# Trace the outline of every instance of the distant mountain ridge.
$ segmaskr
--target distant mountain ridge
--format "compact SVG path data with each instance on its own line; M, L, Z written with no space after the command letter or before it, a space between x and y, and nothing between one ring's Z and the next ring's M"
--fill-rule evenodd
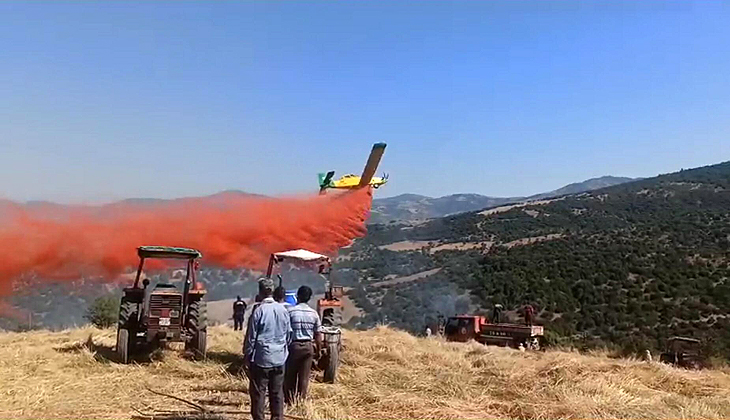
M393 221L415 221L435 218L497 206L510 203L522 202L585 192L633 181L640 179L624 177L604 176L577 183L573 183L552 191L525 197L494 197L471 193L459 193L436 198L415 194L402 194L398 196L373 200L371 216L368 223L385 223ZM203 198L214 201L221 200L251 197L266 197L258 194L253 194L238 190L227 190L202 197L184 197L168 199L158 198L130 198L110 203L91 207L101 211L113 209L123 206L157 206L172 203L182 203ZM54 203L47 201L38 200L25 202L24 206L28 208L54 211L59 213L77 206ZM3 206L17 205L16 203L0 201L0 214Z
M428 219L477 210L509 203L522 202L585 192L638 180L638 178L608 176L596 177L581 182L573 183L552 191L525 197L494 197L477 194L454 194L436 198L414 194L403 194L393 197L373 200L371 216L369 223L386 223L392 221L411 221Z
M574 194L595 190L634 181L640 180L642 178L615 177L613 176L602 176L604 177L593 178L582 182L572 183L553 191L528 197L528 199L534 199L554 197L565 195Z
M456 194L438 198L434 198L413 194L403 194L395 197L373 200L373 213L369 223L378 223L387 222L392 220L407 221L426 219L473 210L477 210L510 201L518 201L522 198L498 198L488 197L477 194ZM228 190L200 197L156 198L129 198L103 204L94 205L74 204L65 204L42 200L32 200L20 203L9 200L0 199L0 217L14 209L25 209L54 215L60 217L75 209L89 212L100 215L129 207L136 207L147 208L191 202L204 199L210 202L222 202L229 199L254 198L261 198L267 196L257 194L253 194L238 190Z
M171 203L177 203L193 201L203 199L216 201L221 200L254 197L265 197L264 195L249 193L240 190L230 189L199 197L194 196L190 196L174 198L160 198L136 197L123 199L106 203L92 205L78 204L65 204L44 200L31 200L24 202L16 202L5 199L0 199L0 211L5 207L9 207L20 206L31 209L39 209L61 211L73 208L87 208L103 210L123 206L150 206Z

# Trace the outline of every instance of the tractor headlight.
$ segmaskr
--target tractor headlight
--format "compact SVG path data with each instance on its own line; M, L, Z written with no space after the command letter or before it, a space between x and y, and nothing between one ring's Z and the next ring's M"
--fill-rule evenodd
M179 317L180 313L179 311L175 310L171 310L170 312L170 316L171 318L175 318Z

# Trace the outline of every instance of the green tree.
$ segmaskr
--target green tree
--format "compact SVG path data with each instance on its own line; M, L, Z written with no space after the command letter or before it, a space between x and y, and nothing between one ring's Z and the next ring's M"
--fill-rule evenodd
M85 318L95 326L99 328L108 328L114 325L117 321L119 306L119 299L112 295L98 297L87 309Z

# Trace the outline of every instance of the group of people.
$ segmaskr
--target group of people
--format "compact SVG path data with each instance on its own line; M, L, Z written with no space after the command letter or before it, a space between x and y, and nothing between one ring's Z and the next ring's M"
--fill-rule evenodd
M263 278L258 281L258 293L249 318L243 344L244 368L249 380L249 393L251 400L251 415L254 420L264 420L265 401L268 394L272 420L283 419L284 404L290 404L296 399L304 399L307 394L313 359L322 347L322 340L320 331L321 323L318 313L307 304L312 296L312 288L302 285L297 292L297 305L292 305L285 302L285 292L283 288L275 289L273 279ZM234 329L242 328L246 306L239 296L234 305Z
M530 304L526 304L522 309L523 317L524 315L525 325L532 326L535 318L535 308ZM502 314L503 309L503 305L498 303L493 306L491 318L491 322L495 323L499 323L504 322Z
M243 330L243 326L247 305L239 295L233 303L233 309L234 331ZM281 285L274 290L272 296L275 301L287 307L292 305L286 301L286 291ZM261 301L257 294L255 301L257 304Z

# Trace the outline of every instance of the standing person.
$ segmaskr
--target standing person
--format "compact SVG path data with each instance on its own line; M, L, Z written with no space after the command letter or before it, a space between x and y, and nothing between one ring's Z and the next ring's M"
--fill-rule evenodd
M249 392L251 400L251 415L254 420L264 420L265 401L268 390L272 420L282 420L284 407L283 394L284 367L288 354L288 346L291 339L291 328L289 314L283 306L276 303L272 297L274 286L273 280L263 277L259 282L259 294L262 298L261 302L252 312L249 319L244 345L244 360L249 378Z
M286 364L285 382L284 386L286 403L291 404L295 398L306 399L310 377L310 373L314 356L322 347L322 337L319 331L321 324L318 313L308 305L312 295L312 289L306 285L300 287L297 292L297 305L288 307L292 329L292 341L289 348L289 357Z
M527 326L531 326L533 325L534 317L534 309L532 305L529 304L525 306L524 312L525 318L525 322Z
M240 296L237 296L237 298L233 305L233 309L234 329L236 331L243 329L244 316L246 309L246 303L242 300Z
M500 323L501 321L501 314L503 306L501 304L497 303L496 305L495 303L492 313L492 322L495 323Z

